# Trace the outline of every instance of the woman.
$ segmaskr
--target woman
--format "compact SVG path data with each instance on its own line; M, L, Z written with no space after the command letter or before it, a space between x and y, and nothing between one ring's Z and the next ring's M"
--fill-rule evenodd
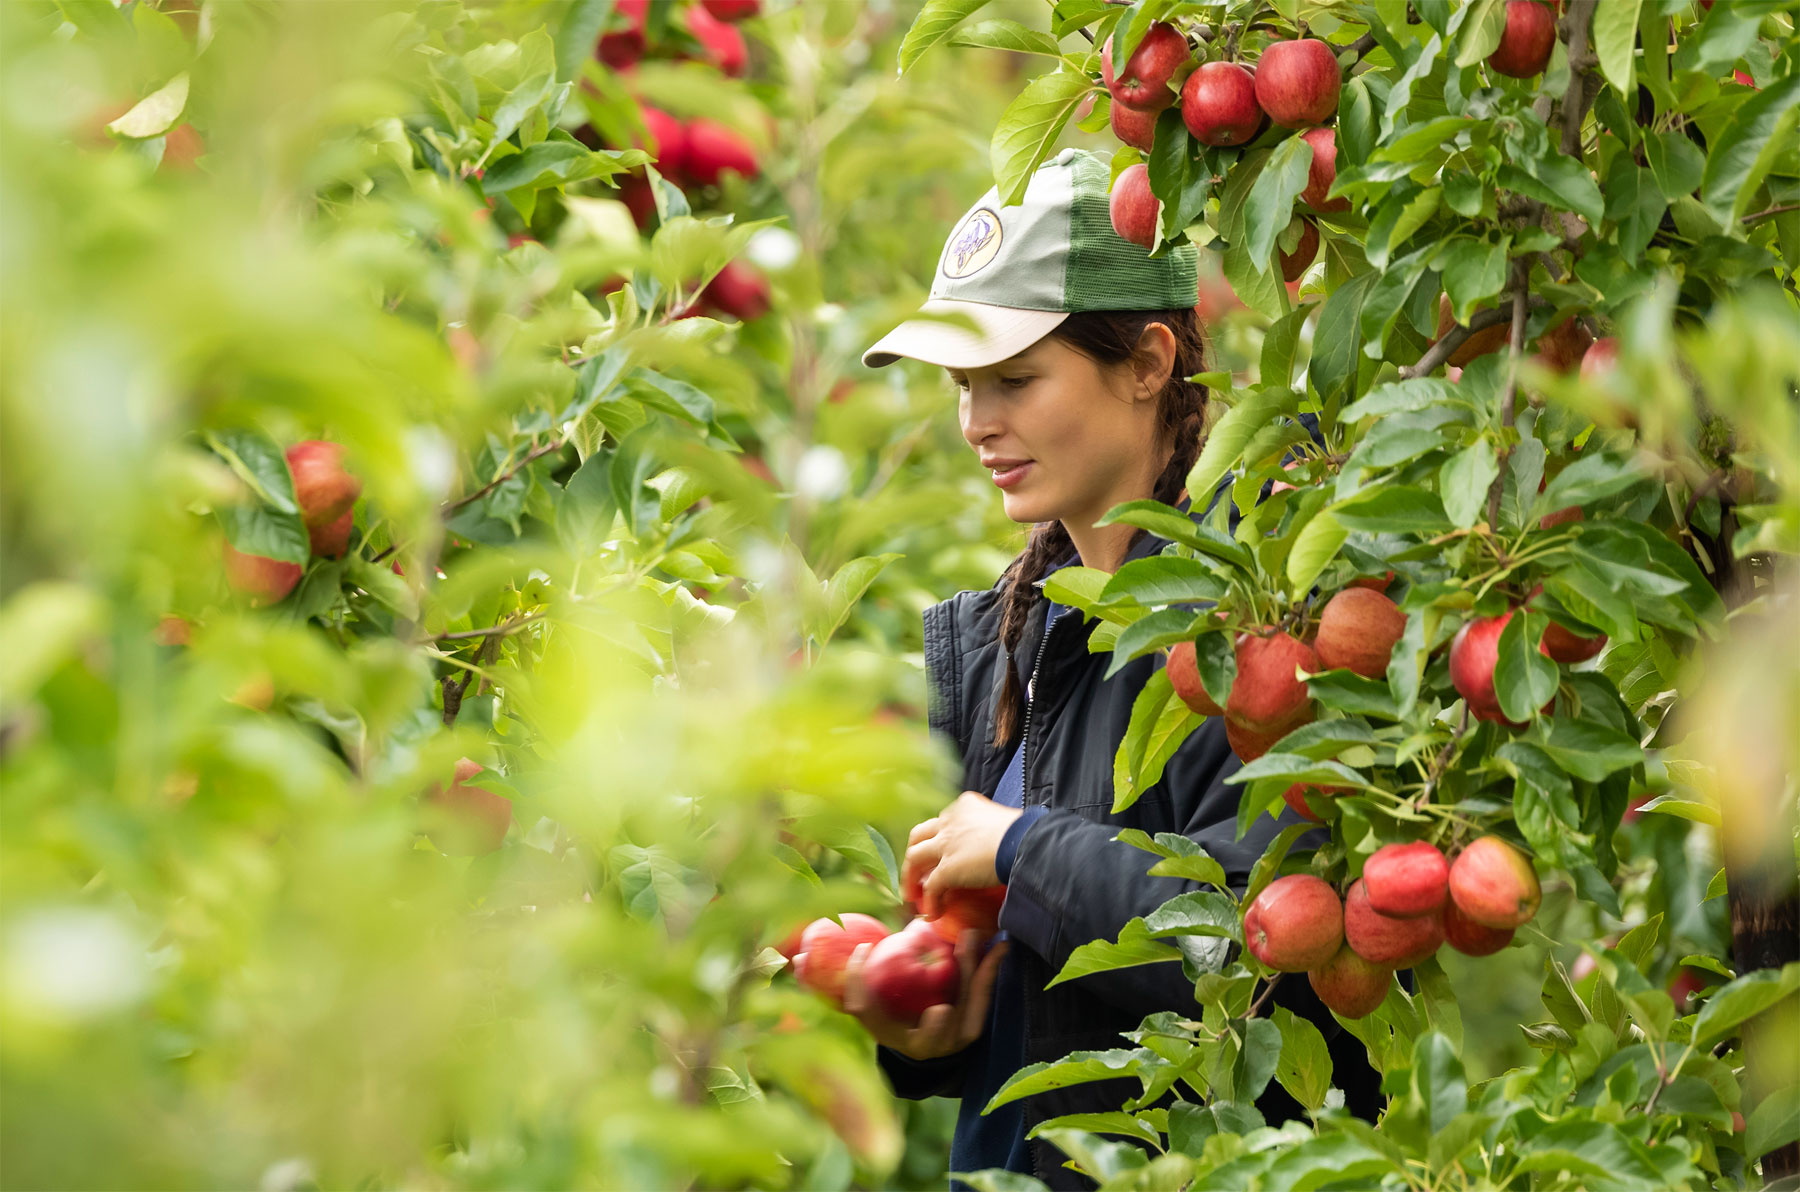
M964 994L955 1006L934 1007L914 1029L886 1019L864 993L861 949L848 970L846 1004L878 1040L880 1062L900 1096L961 1096L950 1170L1008 1167L1061 1187L1090 1187L1048 1142L1024 1138L1032 1124L1063 1113L1113 1110L1141 1090L1133 1078L1047 1092L981 1115L990 1096L1020 1066L1114 1046L1150 1012L1194 1010L1193 986L1176 963L1149 964L1046 987L1076 946L1117 932L1195 883L1145 874L1155 859L1112 838L1123 828L1186 833L1219 860L1240 890L1268 841L1292 818L1260 820L1241 841L1234 837L1238 790L1222 783L1238 767L1217 720L1208 720L1179 747L1158 782L1122 814L1111 814L1113 760L1137 694L1161 661L1145 656L1103 679L1109 655L1088 653L1082 619L1041 596L1049 572L1073 564L1109 571L1161 551L1167 541L1129 526L1093 524L1112 506L1148 496L1187 509L1184 481L1199 451L1207 393L1186 377L1205 371L1205 336L1196 319L1196 249L1187 245L1154 259L1110 226L1105 160L1068 149L1033 174L1020 205L1002 206L992 190L964 216L946 244L928 302L863 356L875 368L905 356L945 367L959 391L959 419L965 438L1001 489L1009 518L1034 524L1027 547L989 591L963 591L924 614L931 729L954 742L964 763L964 794L910 833L903 880L931 903L947 889L1007 884L999 942L977 962L973 931L961 942ZM1353 1109L1371 1115L1379 1096L1362 1050L1312 996L1304 981L1283 981L1274 998L1313 1019L1331 1042L1336 1076ZM1258 1104L1273 1123L1302 1111L1273 1083ZM1215 969L1227 960L1224 940L1203 957ZM973 331L939 321L944 315L967 315Z

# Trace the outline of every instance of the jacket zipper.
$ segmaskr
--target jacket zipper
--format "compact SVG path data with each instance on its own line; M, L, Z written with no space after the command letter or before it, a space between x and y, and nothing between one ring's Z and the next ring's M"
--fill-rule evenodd
M1022 754L1021 775L1021 806L1027 805L1025 798L1030 789L1027 779L1029 772L1029 746L1033 707L1035 703L1034 689L1036 680L1055 624L1063 618L1058 617L1056 621L1049 621L1040 640L1027 688L1027 705L1024 718L1021 747Z

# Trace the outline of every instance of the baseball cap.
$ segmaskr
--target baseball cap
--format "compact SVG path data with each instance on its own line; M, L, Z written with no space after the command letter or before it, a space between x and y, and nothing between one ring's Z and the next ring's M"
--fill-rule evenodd
M877 341L862 355L865 366L885 367L903 356L946 367L971 368L999 363L1030 346L1075 312L1118 309L1151 310L1191 307L1198 301L1197 250L1191 243L1167 249L1160 258L1121 236L1111 226L1109 195L1110 171L1106 159L1095 153L1069 147L1039 166L1028 182L1020 204L1003 206L993 187L961 217L944 246L927 300L916 313ZM942 319L960 314L972 319L974 330Z

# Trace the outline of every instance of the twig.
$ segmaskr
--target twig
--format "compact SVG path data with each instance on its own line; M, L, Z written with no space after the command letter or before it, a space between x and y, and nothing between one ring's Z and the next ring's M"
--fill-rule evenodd
M1433 762L1428 772L1420 800L1420 805L1429 803L1432 795L1453 750L1462 738L1467 726L1469 713L1466 700L1459 721L1452 735Z
M1568 60L1570 67L1570 81L1562 103L1563 132L1560 151L1566 156L1575 156L1581 145L1580 131L1589 101L1587 85L1592 67L1595 63L1594 56L1588 52L1589 32L1598 0L1571 0L1566 18L1568 22Z
M1348 67L1352 69L1361 62L1368 52L1378 44L1377 40L1372 33L1366 33L1338 52L1340 56L1345 53L1353 54Z
M1254 1018L1271 995L1274 988L1285 975L1286 973L1278 972L1268 978L1265 987L1252 1003L1245 1017Z
M1529 277L1530 262L1528 258L1518 258L1513 263L1513 296L1507 381L1500 395L1502 427L1509 431L1514 427L1518 370L1523 355L1528 304L1527 288ZM1503 448L1499 458L1500 469L1490 487L1487 504L1487 519L1490 529L1498 529L1499 507L1506 473L1505 468L1511 449L1510 443Z
M428 640L443 641L507 636L523 628L548 616L548 612L536 612L500 626L479 630L463 631L439 634Z
M567 439L558 439L530 452L517 463L488 483L471 493L441 506L439 511L446 516L471 503L482 498L515 475L521 470L542 457L562 450L567 444Z
M1467 325L1456 324L1414 364L1400 369L1399 375L1402 380L1428 375L1440 366L1473 334L1504 321L1509 317L1503 307L1477 312Z
M1773 217L1791 211L1800 210L1800 202L1775 205L1756 213L1745 215L1740 222L1745 226L1750 226L1765 219Z

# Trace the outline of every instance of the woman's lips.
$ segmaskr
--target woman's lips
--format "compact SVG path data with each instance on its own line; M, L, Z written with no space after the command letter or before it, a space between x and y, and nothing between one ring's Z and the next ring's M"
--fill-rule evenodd
M994 470L993 475L994 483L1003 489L1007 489L1020 483L1035 461L1028 461L1003 470Z

